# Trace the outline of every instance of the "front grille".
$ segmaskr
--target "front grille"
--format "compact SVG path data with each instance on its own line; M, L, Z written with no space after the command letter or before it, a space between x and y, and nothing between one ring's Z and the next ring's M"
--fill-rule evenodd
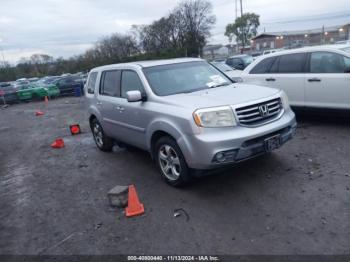
M242 125L246 125L248 126L261 124L268 121L272 120L280 115L283 108L282 103L280 98L276 98L271 100L247 106L241 107L236 109L236 113L238 120Z

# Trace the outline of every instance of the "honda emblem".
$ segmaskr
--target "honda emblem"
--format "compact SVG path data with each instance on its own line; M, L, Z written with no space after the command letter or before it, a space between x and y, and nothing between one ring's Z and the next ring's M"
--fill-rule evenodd
M263 105L259 106L259 112L261 117L264 117L269 115L269 109L267 105Z

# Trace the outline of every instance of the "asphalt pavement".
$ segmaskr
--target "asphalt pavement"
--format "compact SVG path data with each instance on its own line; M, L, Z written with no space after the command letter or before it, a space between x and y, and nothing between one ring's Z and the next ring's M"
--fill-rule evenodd
M49 101L47 106L42 102L16 104L0 111L0 254L211 254L350 254L350 121L330 121L327 117L298 119L299 125L296 137L281 148L271 154L248 161L224 171L215 172L205 177L196 179L192 185L181 189L170 187L162 181L149 155L141 150L117 148L111 153L100 152L96 147L89 129L83 98L62 98ZM127 219L122 209L113 209L108 205L107 192L116 185L124 185L135 184L140 199L145 207L145 215ZM69 124L79 123L84 133L71 137ZM59 136L65 140L64 149L53 149L49 145ZM44 116L35 116L35 110L43 110Z

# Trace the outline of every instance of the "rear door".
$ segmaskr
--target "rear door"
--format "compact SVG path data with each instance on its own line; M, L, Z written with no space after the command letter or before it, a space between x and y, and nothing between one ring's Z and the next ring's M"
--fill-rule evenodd
M350 73L346 73L347 69L350 68L350 58L338 53L325 51L311 52L309 58L309 72L305 80L305 86L306 106L311 107L318 107L338 109L350 109Z
M120 124L122 120L122 115L119 109L121 100L120 95L120 80L121 70L108 70L102 72L101 77L99 89L99 93L97 97L97 107L101 113L102 119L102 124L104 131L107 135L116 139L121 139L121 128Z

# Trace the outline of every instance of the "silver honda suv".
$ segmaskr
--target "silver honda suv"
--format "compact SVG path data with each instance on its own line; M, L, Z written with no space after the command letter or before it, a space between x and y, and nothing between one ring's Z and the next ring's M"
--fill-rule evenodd
M180 186L190 181L192 169L211 169L233 164L271 151L278 148L294 136L296 128L295 116L289 105L286 95L280 90L260 86L234 83L222 72L202 59L176 59L138 62L110 65L94 68L89 74L85 92L88 101L89 119L93 136L98 148L103 151L111 151L115 142L131 145L149 151L165 181L174 186Z

